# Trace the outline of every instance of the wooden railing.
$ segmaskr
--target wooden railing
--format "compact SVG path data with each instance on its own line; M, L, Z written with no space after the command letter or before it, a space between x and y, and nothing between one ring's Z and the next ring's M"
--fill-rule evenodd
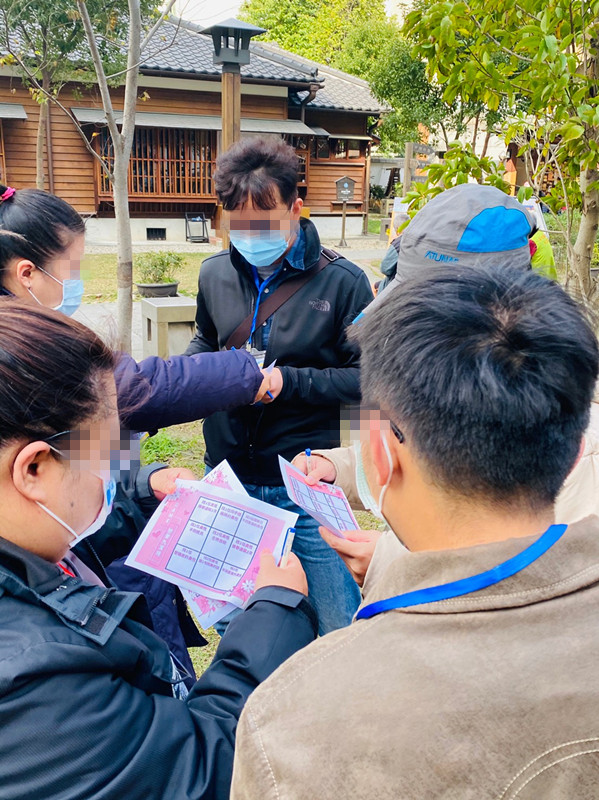
M212 131L153 128L136 128L128 172L129 195L131 200L187 200L216 199L213 177L215 168L216 146L216 134ZM113 157L112 143L105 129L95 139L98 151L112 167ZM97 164L96 182L99 199L111 198L112 194L109 180Z

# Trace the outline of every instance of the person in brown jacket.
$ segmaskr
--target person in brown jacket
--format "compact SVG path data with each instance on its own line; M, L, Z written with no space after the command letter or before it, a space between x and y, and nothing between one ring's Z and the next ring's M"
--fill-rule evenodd
M368 589L354 623L311 644L288 660L251 696L238 726L232 800L341 800L435 800L592 800L599 784L599 693L595 684L599 654L599 518L589 517L569 525L554 523L554 500L580 455L598 370L598 342L584 312L555 284L535 274L508 269L439 268L407 282L354 328L361 348L363 404L359 449L369 494L403 548Z
M554 517L557 522L572 523L591 515L599 515L599 387L596 387L595 395L591 405L590 422L584 434L581 456L563 484L554 504ZM346 539L340 539L331 532L321 527L320 534L343 560L358 585L366 592L370 586L388 566L391 560L403 551L403 547L392 530L359 530L346 532ZM332 449L313 451L310 458L310 471L305 453L297 454L292 463L307 476L312 483L322 481L341 486L354 510L370 510L373 499L364 482L363 458L357 459L356 454L361 453L360 446L351 445Z

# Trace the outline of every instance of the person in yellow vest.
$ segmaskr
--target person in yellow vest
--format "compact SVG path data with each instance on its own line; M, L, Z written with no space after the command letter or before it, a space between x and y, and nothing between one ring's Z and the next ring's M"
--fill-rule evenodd
M552 247L547 236L543 231L539 229L529 238L529 244L531 255L531 266L534 271L552 280L557 281L558 277L555 265L555 260Z

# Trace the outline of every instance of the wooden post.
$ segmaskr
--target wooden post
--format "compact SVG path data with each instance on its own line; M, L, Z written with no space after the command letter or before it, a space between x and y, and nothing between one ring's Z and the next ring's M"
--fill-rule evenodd
M53 149L52 134L52 123L51 114L52 104L48 102L48 106L46 116L46 150L47 160L48 182L48 188L50 193L54 194L55 190L54 179Z
M346 225L346 217L347 201L343 199L342 208L342 228L341 237L338 247L348 247L345 237Z
M364 210L362 230L362 235L368 235L369 205L369 187L371 164L371 149L370 142L367 146L364 180L365 180L364 193Z
M222 74L221 114L222 118L222 144L223 152L240 139L241 109L241 86L240 67L236 64L224 64ZM223 228L221 232L223 249L229 248L229 238L228 231Z
M402 184L402 196L405 197L410 189L412 181L412 171L411 164L413 156L413 142L407 142L405 146L404 171L404 178Z
M225 151L234 143L240 139L241 107L241 81L239 67L238 65L224 65L222 75L222 124L223 128L222 135L223 151ZM229 71L236 67L238 71Z

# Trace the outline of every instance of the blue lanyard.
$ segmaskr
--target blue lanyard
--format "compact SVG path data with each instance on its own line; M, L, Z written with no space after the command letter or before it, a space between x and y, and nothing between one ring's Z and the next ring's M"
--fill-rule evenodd
M249 344L251 345L256 328L257 319L261 297L262 293L272 280L278 275L282 268L281 267L275 272L269 276L262 282L260 282L259 276L255 266L251 265L254 282L258 291L258 295L256 300L252 324L249 336Z
M460 580L398 595L394 597L372 603L362 608L356 615L356 619L367 619L387 611L423 604L436 602L472 593L498 583L523 570L539 558L555 544L566 531L568 525L553 525L531 545L515 556L485 572Z

